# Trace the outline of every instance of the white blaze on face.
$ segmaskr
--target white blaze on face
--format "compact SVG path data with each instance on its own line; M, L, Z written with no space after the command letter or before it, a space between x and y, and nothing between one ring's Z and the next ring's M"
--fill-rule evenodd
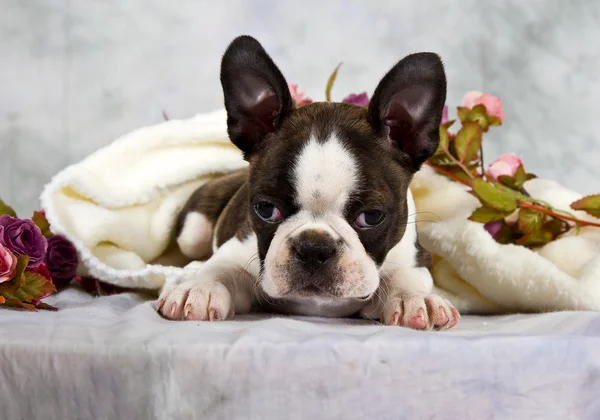
M317 214L331 213L341 215L352 191L356 188L358 177L358 166L356 160L337 138L333 136L325 142L320 143L314 138L309 141L298 158L293 171L293 178L296 189L296 204L302 209Z
M265 259L265 271L262 283L263 289L273 297L282 296L293 287L289 271L292 266L289 261L292 256L288 241L305 230L319 230L327 232L335 240L344 239L337 266L342 279L333 279L338 285L339 292L344 298L362 297L375 291L379 283L377 266L367 254L356 232L344 217L344 209L351 195L356 192L359 176L359 166L356 159L334 135L325 141L320 142L313 138L305 145L297 159L292 172L292 182L296 189L295 203L300 209L298 213L281 223L271 243Z

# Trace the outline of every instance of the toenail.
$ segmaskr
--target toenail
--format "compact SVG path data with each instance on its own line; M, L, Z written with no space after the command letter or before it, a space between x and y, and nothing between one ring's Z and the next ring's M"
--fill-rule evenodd
M209 321L213 321L216 317L216 310L214 308L210 308L208 314Z
M446 323L449 322L450 318L443 307L441 306L440 305L439 310L442 315L442 320L446 320Z

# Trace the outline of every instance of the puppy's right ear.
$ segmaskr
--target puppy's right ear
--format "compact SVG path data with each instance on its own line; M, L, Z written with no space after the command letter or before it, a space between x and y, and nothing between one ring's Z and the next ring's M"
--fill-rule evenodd
M227 117L228 133L231 140L244 154L246 159L259 148L267 136L277 130L285 118L295 106L289 91L288 84L280 71L258 41L250 36L240 36L232 41L224 54L221 65L221 83L223 88Z

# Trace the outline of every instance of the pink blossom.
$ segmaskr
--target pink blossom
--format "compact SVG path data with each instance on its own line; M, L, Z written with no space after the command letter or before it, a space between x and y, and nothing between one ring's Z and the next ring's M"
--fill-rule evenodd
M15 255L9 250L0 243L0 283L12 280L11 279L15 276L17 263L17 259Z
M522 164L522 160L513 153L509 153L501 156L489 165L486 175L488 178L497 181L500 176L507 176L514 177L518 169Z
M497 97L493 95L480 92L476 91L470 91L465 94L463 98L463 107L471 109L477 104L481 104L485 106L487 111L489 115L497 117L501 120L503 120L505 116L502 110L502 101Z
M298 106L307 104L312 103L312 99L305 97L305 90L303 90L299 89L297 84L290 84L288 85L290 93L293 99Z
M448 105L444 106L442 113L442 117L441 124L446 124L444 123L448 122Z
M369 104L369 100L368 96L366 92L363 92L359 94L351 94L342 100L343 103L348 103L356 105L363 107L367 107Z

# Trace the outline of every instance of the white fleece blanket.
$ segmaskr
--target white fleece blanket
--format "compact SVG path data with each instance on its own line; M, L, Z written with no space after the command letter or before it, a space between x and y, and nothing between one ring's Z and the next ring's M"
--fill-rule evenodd
M128 133L84 160L67 168L55 176L41 194L42 206L54 230L72 240L80 254L83 272L110 283L125 287L158 289L167 281L193 273L198 266L179 268L187 262L178 257L170 234L177 214L191 193L204 182L217 174L226 173L246 166L239 152L227 139L224 109L185 120L172 120ZM480 224L465 220L479 204L463 187L425 167L416 176L411 187L417 205L421 243L434 254L433 275L438 293L448 296L461 312L484 313L561 310L600 310L600 228L582 228L578 235L568 235L535 251L517 246L497 244ZM528 182L525 187L532 195L563 209L582 196L551 181L536 179ZM578 212L580 218L595 220L584 213Z

